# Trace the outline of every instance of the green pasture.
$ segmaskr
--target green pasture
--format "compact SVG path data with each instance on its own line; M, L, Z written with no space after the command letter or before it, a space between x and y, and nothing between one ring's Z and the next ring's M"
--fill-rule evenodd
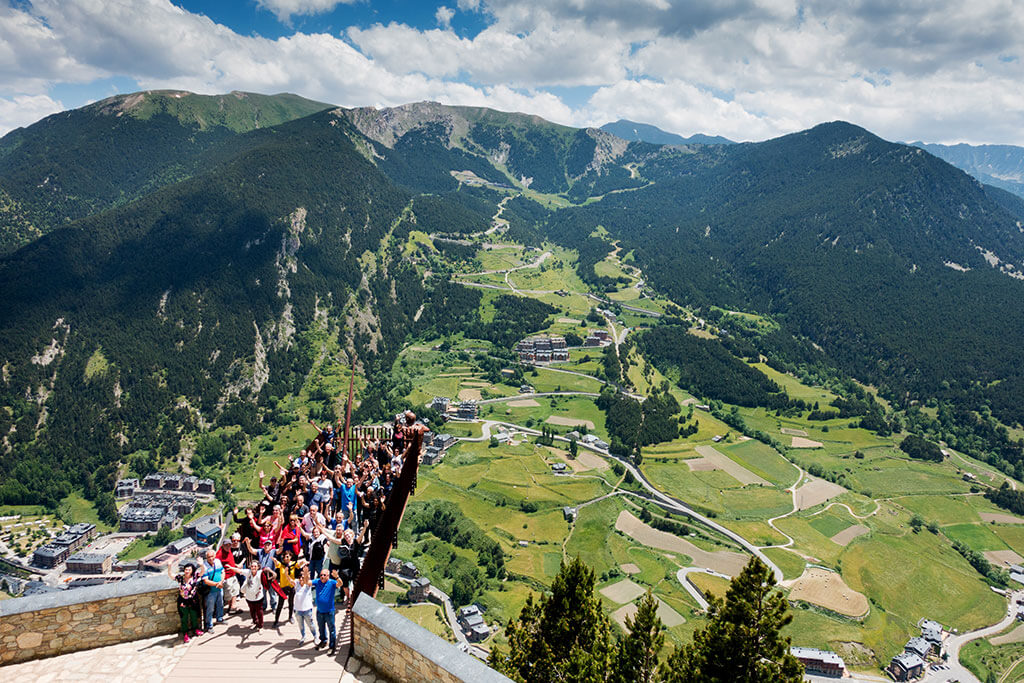
M716 445L716 448L753 473L778 485L789 486L795 482L798 474L796 468L773 448L757 440L752 439L742 442L724 446Z
M843 508L831 508L826 512L809 518L809 525L823 535L830 538L834 536L857 522Z
M480 262L480 271L503 270L524 265L522 247L518 247L511 249L481 249L477 254L477 258Z
M979 552L1003 550L1008 549L1008 545L987 526L980 524L956 524L942 527L942 533L952 540L959 541L974 550Z
M916 495L894 498L893 502L902 506L918 514L927 521L933 521L941 526L954 524L981 523L981 519L975 506L971 504L971 500L975 496L940 496Z
M532 371L527 373L525 379L539 393L562 391L574 391L594 393L599 393L604 385L594 378L575 375L544 368L537 368L535 377ZM585 372L577 366L569 364L565 364L566 369L570 369L575 372ZM557 367L563 367L562 363Z
M785 580L789 580L797 578L805 571L806 563L804 559L792 552L782 548L767 548L761 551L774 562L782 571Z
M960 662L983 681L988 680L990 675L994 676L1000 683L1018 683L1024 679L1024 643L1016 643L994 646L986 639L974 641L963 646L960 653Z
M969 631L998 621L1005 609L1005 600L992 591L965 559L950 546L943 536L923 531L916 534L908 532L901 536L876 533L865 541L854 544L842 557L842 575L852 588L870 596L876 606L908 623L916 623L922 617L934 619L946 626Z
M802 400L812 405L817 401L820 405L822 410L838 397L833 393L824 387L807 386L791 375L777 371L764 363L753 363L752 366L783 388L792 399Z
M410 620L434 634L450 642L456 642L455 636L441 613L441 608L433 604L418 604L414 605L400 605L393 608L400 615Z
M826 566L834 567L843 547L833 542L830 535L825 535L812 526L809 520L805 518L790 516L776 521L775 526L794 539L796 549L817 559Z
M775 545L785 543L786 539L765 522L760 520L739 520L719 519L718 522L739 534L747 540L758 546Z
M1019 554L1024 556L1024 525L987 524L986 528L991 530L996 535L1008 546Z

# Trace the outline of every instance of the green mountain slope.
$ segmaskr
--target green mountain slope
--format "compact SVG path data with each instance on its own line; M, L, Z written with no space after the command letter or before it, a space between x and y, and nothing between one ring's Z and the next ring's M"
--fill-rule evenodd
M607 123L601 126L601 129L626 140L639 141L655 144L679 145L694 144L734 144L732 140L721 136L711 136L700 133L685 137L665 131L653 125L621 119L614 122Z
M923 149L972 175L982 182L1010 192L1024 198L1024 148L1012 145L972 145L962 144L952 145L930 144L913 141L912 145Z
M536 116L502 112L476 107L455 107L423 102L382 110L370 108L346 110L346 115L360 131L375 142L375 151L383 160L383 165L399 182L421 191L436 191L455 188L458 184L451 171L469 170L490 183L525 188L543 193L564 193L581 180L593 182L593 178L610 174L619 180L614 187L636 186L621 164L629 143L598 129L576 129L548 122ZM400 168L391 160L392 150L410 161L412 169Z
M343 119L325 111L308 118L240 136L233 155L194 178L161 189L139 201L60 228L0 261L0 326L4 363L0 430L6 435L0 457L0 499L9 502L59 500L74 482L93 482L106 491L121 456L140 450L175 454L180 434L224 414L250 432L259 432L258 406L297 389L321 351L317 337L344 333L344 345L355 342L365 367L395 351L423 298L419 275L400 260L383 255L371 273L359 265L358 255L376 252L410 199L356 150L351 138L359 136ZM102 372L89 362L100 354Z
M903 397L946 392L974 397L976 406L987 401L1008 423L1024 422L1024 413L1000 394L1021 392L1018 343L1024 336L1024 239L1015 217L989 198L982 186L962 172L914 148L888 143L855 126L835 123L763 143L722 147L713 159L693 155L676 178L665 173L655 187L611 196L594 205L557 213L547 232L563 244L580 243L597 224L625 242L655 284L681 302L712 303L779 314L792 332L820 344L848 373Z
M267 96L243 93L215 96L163 91L116 96L82 108L50 116L31 126L13 131L0 140L0 253L10 251L61 225L134 199L167 184L186 178L201 170L201 161L205 153L236 134L300 118L329 106L292 95Z
M160 93L124 98L48 118L0 140L0 204L8 247L35 240L0 259L0 351L4 360L0 389L0 501L58 500L72 481L110 480L119 459L157 446L165 456L176 452L180 435L217 421L258 432L276 397L296 393L329 337L356 350L367 375L389 365L407 332L423 325L446 330L452 321L440 303L463 296L435 297L423 263L402 245L411 231L470 234L485 230L499 210L511 236L534 245L542 236L573 250L579 275L596 291L617 281L594 270L618 240L652 285L678 303L767 312L783 325L780 331L743 340L746 357L762 353L782 365L827 362L879 390L898 407L937 397L955 408L957 425L989 411L1008 424L1024 423L1024 369L1017 360L1024 327L1024 239L1021 203L913 147L888 143L855 126L837 122L760 144L665 146L623 140L602 131L567 128L525 115L424 103L389 109L333 109L263 127L321 105L274 96L206 98ZM361 410L376 419L391 407L388 383L374 380L367 389ZM983 436L971 425L967 433L1006 450L1000 457L1016 463L1020 448L998 434ZM47 478L31 475L49 457L60 464Z

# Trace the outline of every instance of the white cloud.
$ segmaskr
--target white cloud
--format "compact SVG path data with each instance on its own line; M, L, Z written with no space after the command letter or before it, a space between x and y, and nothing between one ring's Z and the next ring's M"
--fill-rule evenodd
M1011 0L936 1L902 0L812 0L639 0L628 4L610 0L456 0L458 11L479 12L487 26L473 35L461 36L451 30L452 2L436 10L437 28L421 30L398 21L344 29L341 35L296 32L275 40L243 34L162 0L34 0L30 6L0 8L0 96L41 95L55 82L86 82L111 76L131 77L143 88L169 87L209 93L239 89L266 92L288 91L345 106L390 105L425 99L528 111L560 122L586 125L624 118L651 122L678 133L717 133L740 139L760 139L805 128L825 120L848 119L891 139L1024 143L1024 68L1018 36L1024 33L1024 6ZM338 0L258 0L281 17L332 9ZM588 101L578 91L559 97L550 90L564 86L595 89Z
M257 0L258 5L274 13L280 21L287 23L293 15L311 15L320 14L332 11L335 7L341 4L352 4L358 0Z
M439 6L435 13L435 18L439 26L448 30L451 26L451 21L454 16L455 11L448 7L444 6Z
M0 97L0 137L16 128L29 125L49 115L64 110L63 104L45 95L21 95L11 98Z
M363 53L393 73L421 73L436 77L453 78L461 75L474 82L527 88L553 86L599 86L626 77L625 61L630 46L620 39L594 34L577 23L567 22L559 26L543 26L523 35L512 33L497 27L488 27L471 39L462 38L449 30L419 30L403 24L375 25L367 29L350 28L347 36Z

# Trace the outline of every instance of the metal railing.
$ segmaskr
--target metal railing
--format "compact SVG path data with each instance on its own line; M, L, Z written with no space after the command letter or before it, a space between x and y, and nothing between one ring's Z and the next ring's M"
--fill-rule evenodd
M361 592L375 598L378 589L383 587L385 570L392 550L397 544L399 528L409 499L415 490L422 442L422 433L416 432L412 436L404 454L400 476L394 484L385 504L385 508L371 532L371 540L355 582L351 598L353 603Z

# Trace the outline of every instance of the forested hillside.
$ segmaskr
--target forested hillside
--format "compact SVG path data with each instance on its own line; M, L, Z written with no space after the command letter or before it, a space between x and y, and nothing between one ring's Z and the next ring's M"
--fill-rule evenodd
M986 403L1004 422L1024 422L1018 398L1024 394L1017 342L1024 337L1024 235L1005 206L992 201L977 181L922 151L884 141L852 125L837 123L758 144L713 147L714 155L693 153L676 164L687 172L670 175L666 162L655 163L659 179L653 187L607 196L595 204L555 213L546 232L560 244L579 244L597 224L622 241L655 284L681 303L720 305L779 314L788 332L816 343L847 373L876 385L897 401L936 395L975 409Z
M5 251L32 242L0 259L0 350L4 362L0 386L0 501L56 501L78 481L92 494L113 477L118 461L143 450L156 459L177 452L181 436L220 423L257 433L275 398L298 391L329 336L358 355L362 376L374 379L363 394L359 417L373 420L387 414L398 395L385 375L408 333L465 334L506 346L549 323L555 308L527 297L482 295L429 272L421 255L402 246L411 235L451 235L429 258L477 259L479 245L455 241L498 225L524 245L560 245L586 286L602 293L630 279L603 266L616 244L666 298L716 320L723 333L719 342L695 339L677 318L640 338L640 347L669 377L719 400L786 410L789 396L734 357L765 358L777 368L839 374L871 385L900 411L924 401L938 402L935 416L912 414L921 431L1024 469L1021 447L1002 426L1024 423L1024 368L1018 356L1024 333L1024 204L916 148L888 143L853 125L834 123L759 144L669 146L623 140L603 131L563 127L526 115L424 103L389 109L330 109L298 98L231 95L213 99L160 93L124 97L48 118L0 139L0 244ZM748 329L728 321L717 307L770 314L776 325ZM660 416L651 432L622 432L622 444L643 445L661 440ZM856 414L880 432L894 427L866 402Z
M8 252L55 228L98 211L130 201L160 187L191 176L202 169L205 152L238 134L307 116L329 106L292 95L269 96L246 93L213 96L159 91L112 97L80 109L52 115L26 128L15 130L0 140L0 253Z
M165 455L177 453L179 436L199 423L225 418L252 433L260 431L258 405L298 389L320 350L311 331L344 336L344 347L353 338L365 369L398 348L424 295L417 273L385 251L374 273L366 273L355 257L376 251L410 199L355 150L350 136L359 137L342 118L326 113L241 137L231 153L205 173L155 192L135 203L70 224L47 235L0 262L0 325L4 363L0 430L6 435L0 463L0 497L7 502L57 501L77 482L86 482L86 492L108 489L119 457L142 449ZM358 310L364 311L359 326L345 323Z

